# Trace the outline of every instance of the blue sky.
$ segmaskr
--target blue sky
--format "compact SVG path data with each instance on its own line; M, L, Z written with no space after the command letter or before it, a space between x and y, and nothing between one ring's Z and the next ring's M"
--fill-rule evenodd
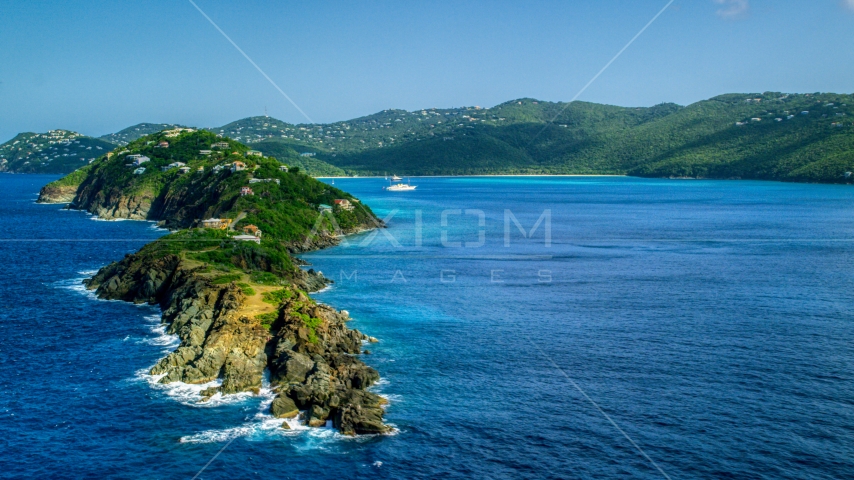
M666 4L668 0L524 1L330 1L318 2L193 0L317 123L348 119L389 108L409 109L473 105L490 106L522 96L555 101L570 99ZM263 113L294 123L306 120L187 0L116 1L98 0L62 1L6 0L0 4L0 142L20 132L65 128L91 135L106 134L142 121L212 126ZM726 92L853 92L854 0L678 0L578 99L628 106L646 106L665 101L687 104Z

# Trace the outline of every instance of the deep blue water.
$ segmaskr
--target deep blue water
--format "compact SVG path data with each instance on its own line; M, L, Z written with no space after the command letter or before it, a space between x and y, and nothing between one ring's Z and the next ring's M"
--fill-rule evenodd
M164 234L145 222L100 222L82 213L33 203L39 188L54 177L0 175L0 214L7 225L0 244L0 477L191 478L225 446L199 478L663 478L650 459L672 478L842 478L854 476L854 269L854 189L842 186L746 182L659 180L612 177L420 178L415 192L386 193L381 179L336 179L336 186L355 194L389 222L390 229L349 239L346 245L304 256L337 283L315 298L351 312L352 326L380 339L366 358L385 378L377 390L391 399L386 418L399 430L392 436L344 438L328 430L282 432L263 412L270 395L220 400L210 407L193 404L192 389L152 387L143 374L174 340L159 334L156 309L94 299L78 287L84 275ZM530 238L523 238L512 218L529 231L547 208L550 212ZM649 458L642 455L589 400L597 403Z

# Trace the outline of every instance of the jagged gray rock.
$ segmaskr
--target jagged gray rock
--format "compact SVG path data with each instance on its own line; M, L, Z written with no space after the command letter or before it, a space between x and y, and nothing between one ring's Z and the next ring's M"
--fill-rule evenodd
M245 296L236 284L214 285L194 269L185 267L179 256L169 254L155 259L136 253L102 269L85 285L96 290L98 297L161 305L167 332L178 335L182 344L152 367L150 374L162 376L161 383L181 382L197 384L220 380L221 385L203 390L200 400L204 401L217 393L230 394L244 391L259 392L264 372L269 367L271 381L278 394L271 406L271 413L278 418L294 418L299 410L305 411L304 422L312 427L324 426L329 420L345 434L386 433L390 428L382 423L382 398L365 390L380 379L378 373L358 359L362 343L371 338L346 327L349 316L330 307L317 304L301 291L294 289L291 297L279 306L279 317L272 332L264 328L259 320L240 314Z

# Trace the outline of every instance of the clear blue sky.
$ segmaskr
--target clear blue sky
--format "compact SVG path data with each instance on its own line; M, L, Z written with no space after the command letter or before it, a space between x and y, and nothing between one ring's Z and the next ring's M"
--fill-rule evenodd
M388 108L412 109L472 105L491 106L514 98L529 97L552 101L569 100L666 4L667 0L525 1L333 1L315 2L194 0L315 122L326 122L349 119ZM20 132L63 128L100 136L140 122L179 123L200 126L217 126L236 119L264 113L294 123L305 119L187 0L81 0L77 1L5 0L0 4L0 142ZM628 106L646 106L665 101L687 104L722 93L774 91L851 93L854 89L854 0L677 0L579 99Z

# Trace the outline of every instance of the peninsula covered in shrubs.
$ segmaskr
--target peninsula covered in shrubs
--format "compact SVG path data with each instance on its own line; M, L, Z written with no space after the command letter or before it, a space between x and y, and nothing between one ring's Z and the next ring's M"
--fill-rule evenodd
M384 433L390 429L383 421L385 399L367 390L380 376L360 359L363 343L377 340L347 326L349 314L315 302L307 294L330 283L318 272L303 269L294 254L337 244L338 236L383 226L369 208L354 197L233 140L209 132L185 128L176 128L140 137L41 189L40 203L69 203L69 208L85 210L106 219L152 220L173 232L106 267L84 283L101 298L160 305L168 332L179 336L181 345L150 369L163 383L180 382L216 385L203 390L199 402L218 395L260 391L266 370L276 396L270 412L283 420L283 429L296 417L308 426L323 426L330 422L344 434Z

